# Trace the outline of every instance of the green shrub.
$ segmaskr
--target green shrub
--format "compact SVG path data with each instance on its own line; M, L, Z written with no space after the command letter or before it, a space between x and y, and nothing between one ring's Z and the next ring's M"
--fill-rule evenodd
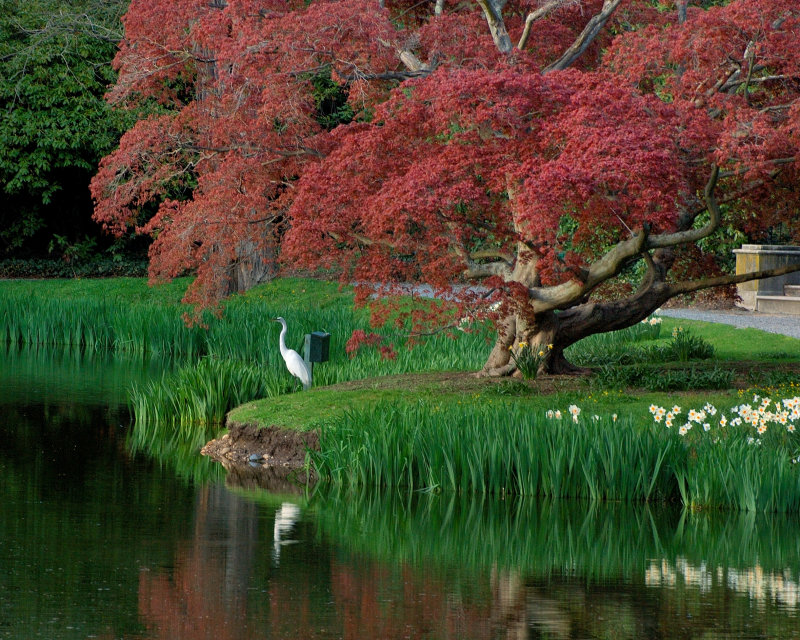
M676 327L672 334L672 339L665 354L668 359L675 360L681 362L686 362L692 359L707 359L713 357L714 353L714 349L711 344L681 327Z
M540 366L544 363L553 347L551 344L546 347L539 348L529 345L524 342L520 342L516 347L510 349L510 355L524 379L529 380L535 379L538 373Z
M617 389L627 387L633 387L645 389L651 391L679 391L699 389L723 389L730 388L734 379L734 371L717 367L710 369L703 369L695 367L687 368L669 368L658 365L636 365L628 366L606 365L599 368L595 373L593 380L594 385L602 389Z
M657 334L651 332L652 326L641 323L630 328L609 334L597 334L583 339L570 348L569 355L578 364L585 366L595 366L626 365L657 362L684 362L694 359L707 359L714 356L714 347L705 340L680 327L674 330L668 343L659 342L643 345L635 344L644 340L655 340L652 336ZM654 326L660 331L660 323Z

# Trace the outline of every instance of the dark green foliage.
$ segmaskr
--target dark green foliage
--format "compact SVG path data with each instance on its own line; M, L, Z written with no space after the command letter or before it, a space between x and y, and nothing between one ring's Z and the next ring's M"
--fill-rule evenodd
M631 387L643 388L652 391L672 391L702 389L726 389L731 387L734 377L734 371L715 367L711 369L704 369L696 367L686 368L666 368L660 365L632 365L628 366L604 365L599 368L593 381L599 388L615 389Z
M616 389L634 387L655 391L671 391L701 389L723 389L731 387L734 377L734 371L720 368L664 366L670 363L710 359L714 354L714 347L706 340L677 326L668 342L659 341L646 344L637 344L642 341L658 339L660 324L643 323L621 331L591 336L576 344L570 354L578 364L598 367L592 383L602 389Z
M62 259L33 258L29 259L11 258L4 260L0 260L0 278L61 278L114 277L126 276L131 277L142 277L146 275L147 269L147 262L144 258L115 257L106 257L102 255L95 255L85 261L77 262L67 262Z
M796 382L798 378L797 372L792 370L762 370L758 368L752 368L748 374L748 380L751 386L766 388L771 388L787 386ZM794 358L797 356L789 356Z
M72 240L85 233L98 235L100 230L90 219L92 206L87 186L99 159L113 148L125 127L124 116L112 112L102 97L115 77L110 65L120 35L119 18L127 6L126 0L77 0L70 2L54 0L0 0L0 171L0 253L43 253L54 232Z
M326 130L331 130L340 125L349 123L353 120L354 114L352 107L347 103L348 95L347 89L335 83L331 77L330 68L325 68L312 76L310 80L314 89L313 93L315 102L316 112L315 118Z
M708 359L714 356L714 347L704 339L678 327L673 333L670 342L640 345L634 343L642 340L640 325L636 325L627 329L607 334L597 334L584 339L571 348L570 355L578 365L589 366L627 365L642 363L663 362L685 362L695 359Z

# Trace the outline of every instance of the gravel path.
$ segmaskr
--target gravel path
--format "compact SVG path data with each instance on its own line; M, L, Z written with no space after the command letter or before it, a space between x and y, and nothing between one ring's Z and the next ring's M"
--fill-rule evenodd
M685 319L728 324L741 328L753 328L773 333L781 334L800 339L800 316L777 314L768 314L748 311L741 309L729 309L722 311L706 310L687 309L661 309L660 315Z

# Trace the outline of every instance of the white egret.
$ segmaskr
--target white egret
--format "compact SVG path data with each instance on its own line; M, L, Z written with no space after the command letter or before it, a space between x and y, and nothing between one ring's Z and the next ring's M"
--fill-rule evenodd
M302 382L304 390L308 390L311 386L311 373L308 366L298 352L292 349L286 348L285 337L287 330L287 323L283 317L277 317L272 320L278 322L282 325L279 341L280 352L285 362L288 371Z

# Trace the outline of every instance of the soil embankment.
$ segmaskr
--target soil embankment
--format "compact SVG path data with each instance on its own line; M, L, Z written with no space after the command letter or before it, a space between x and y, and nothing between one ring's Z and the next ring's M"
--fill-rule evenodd
M206 455L219 462L228 469L239 467L248 467L252 469L265 468L284 468L288 470L296 470L304 466L307 449L319 450L319 437L316 431L299 432L274 426L263 428L253 425L229 422L227 434L206 444L201 451L201 455Z

